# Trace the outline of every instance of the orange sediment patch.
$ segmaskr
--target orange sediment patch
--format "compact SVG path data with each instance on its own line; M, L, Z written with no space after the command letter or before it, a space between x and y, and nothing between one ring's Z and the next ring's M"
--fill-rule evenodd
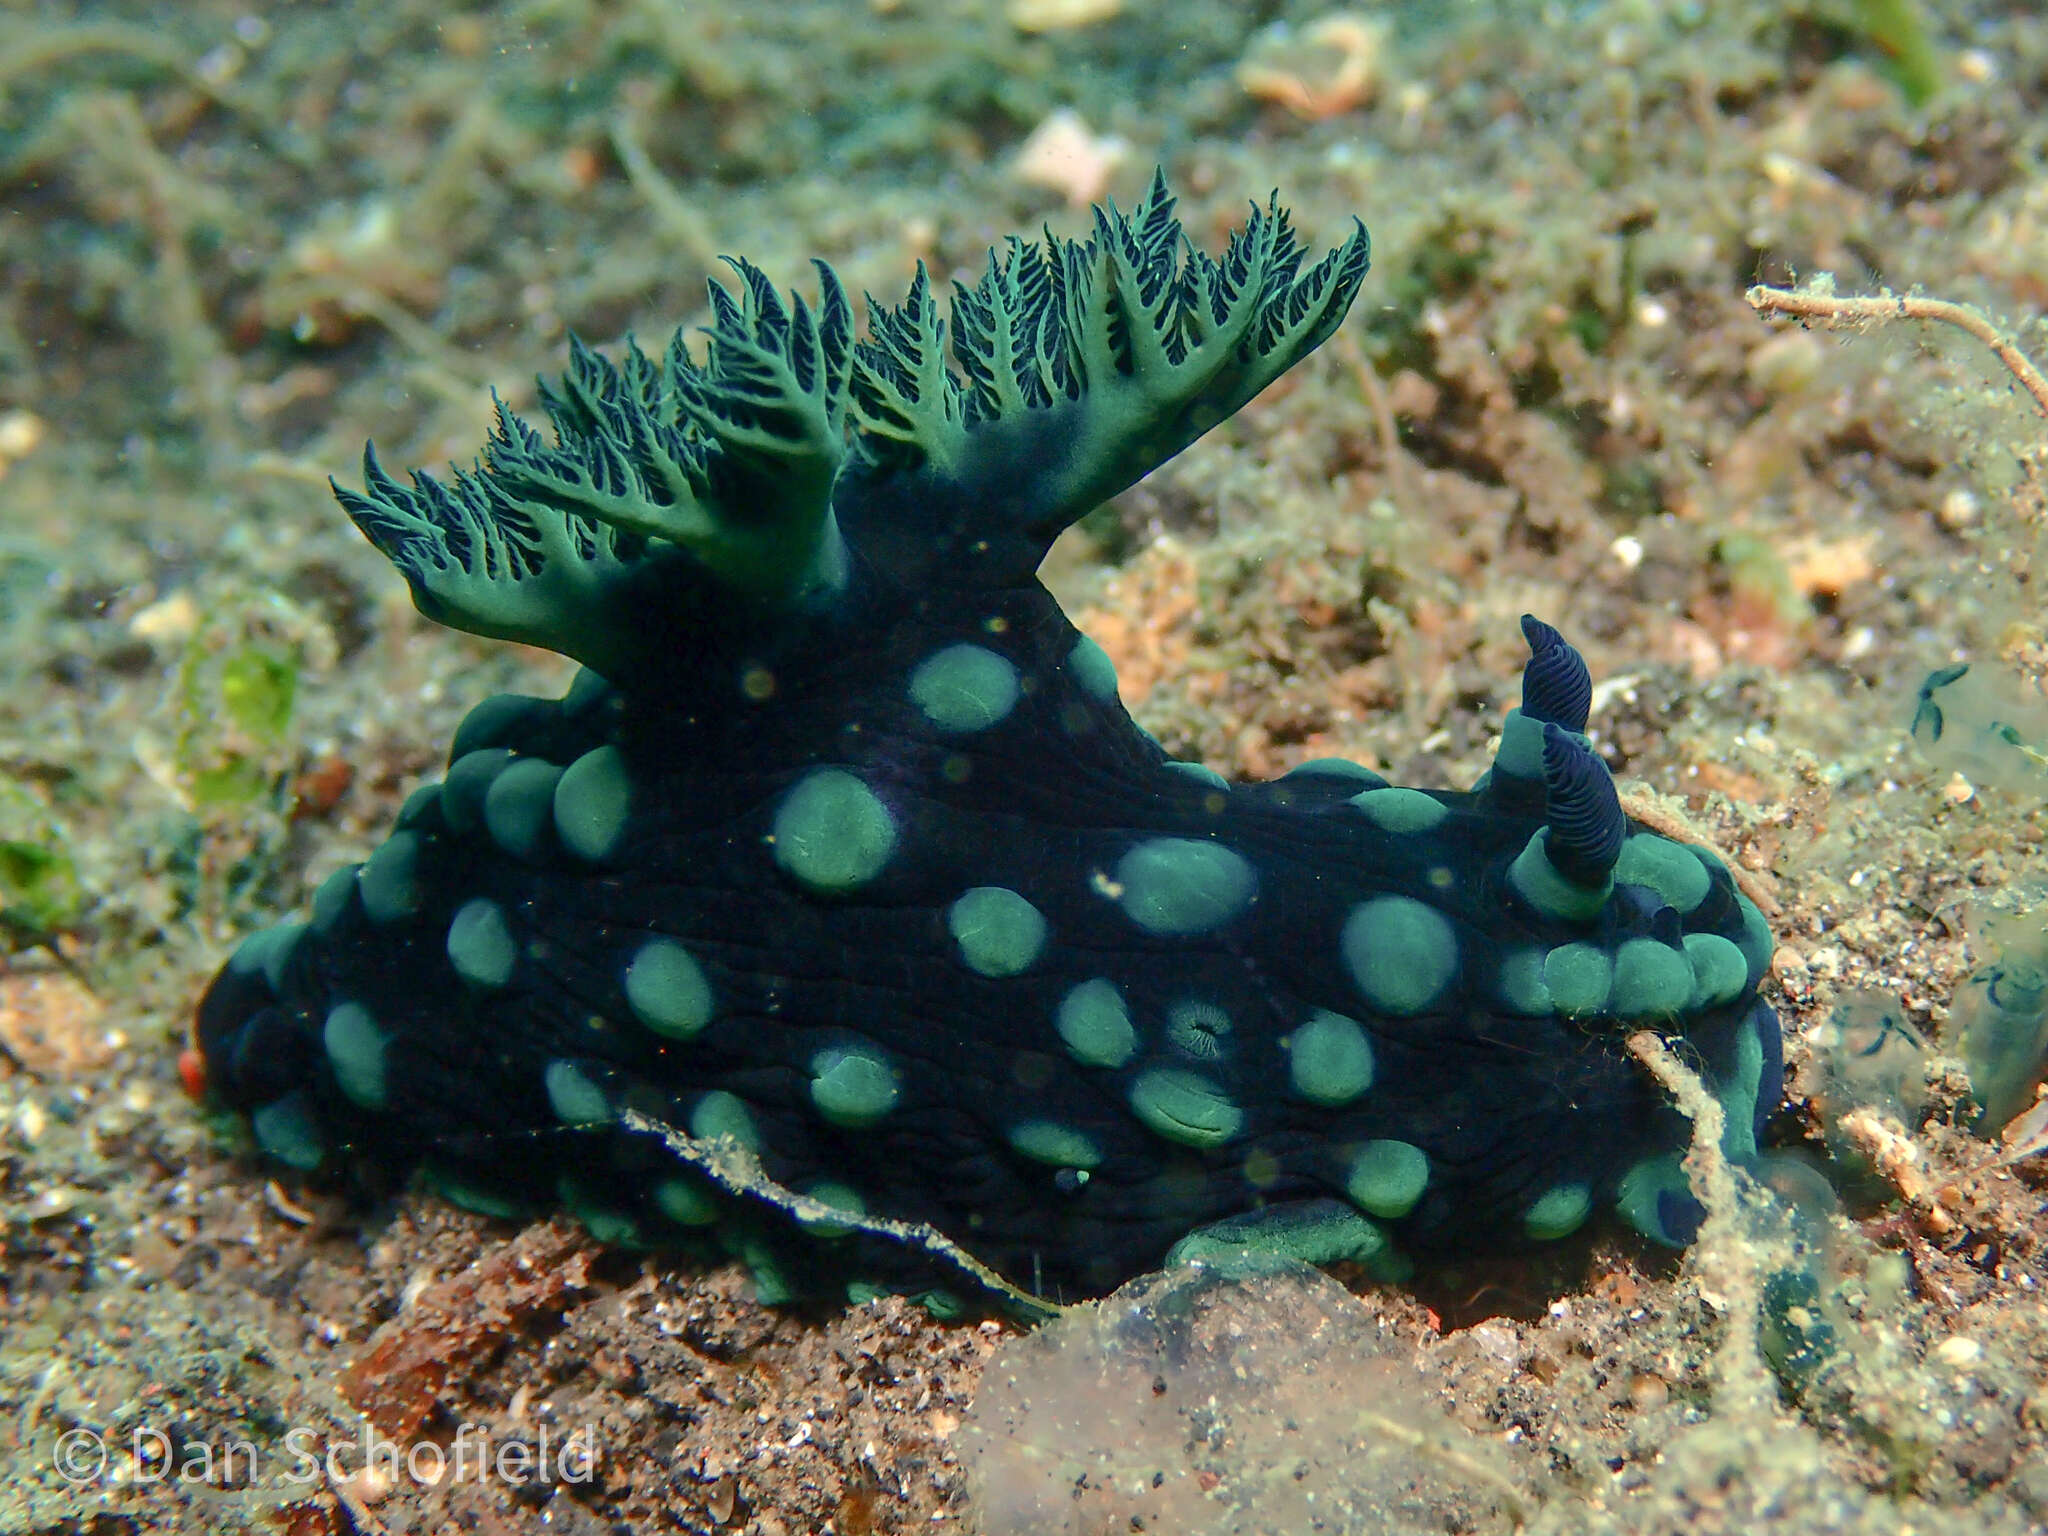
M1194 557L1173 540L1161 538L1106 583L1101 600L1076 614L1076 624L1102 646L1116 666L1121 697L1127 708L1140 703L1160 681L1183 670L1190 649L1192 621L1199 608Z
M1106 195L1111 179L1129 156L1129 145L1119 137L1096 134L1076 112L1063 108L1046 117L1020 145L1011 166L1012 176L1027 184L1059 192L1072 207L1083 208Z
M111 1062L123 1042L120 1035L101 1027L106 1008L76 977L56 972L24 972L0 975L0 1046L22 1067L43 1077L65 1078L104 1067Z
M1355 12L1338 12L1318 18L1296 34L1277 34L1256 48L1237 68L1239 87L1255 99L1277 103L1305 121L1330 119L1371 103L1382 83L1388 34L1384 19Z
M484 1370L515 1332L567 1312L588 1288L591 1251L569 1222L556 1221L529 1227L510 1240L489 1247L463 1271L426 1286L404 1312L379 1327L364 1350L343 1370L342 1393L383 1432L401 1441L413 1435L464 1390L468 1375Z

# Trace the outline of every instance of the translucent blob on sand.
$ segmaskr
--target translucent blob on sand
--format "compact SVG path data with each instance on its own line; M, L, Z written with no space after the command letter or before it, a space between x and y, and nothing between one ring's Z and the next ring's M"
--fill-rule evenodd
M1839 995L1815 1045L1811 1097L1826 1126L1831 1149L1841 1155L1846 1145L1836 1146L1835 1132L1842 1120L1857 1108L1876 1110L1909 1129L1917 1126L1927 1095L1927 1063L1931 1051L1896 994L1859 988Z
M1999 900L1973 904L1969 920L1972 946L1981 963L1953 994L1947 1036L1966 1067L1981 1113L1974 1124L1981 1134L1992 1135L2034 1103L2037 1086L2048 1073L2048 900L2036 884L2029 883L1998 893Z
M2035 796L2048 786L2048 702L2038 688L2016 675L1992 665L1955 664L1933 671L1922 682L1917 693L1910 732L1923 754L1935 765L1963 773L1975 784Z
M1411 1364L1412 1346L1390 1333L1348 1292L1316 1270L1293 1266L1235 1278L1203 1265L1139 1278L1096 1306L1078 1310L1006 1346L989 1367L958 1441L979 1531L988 1536L1126 1536L1133 1531L1195 1536L1275 1536L1508 1531L1523 1501L1494 1450L1451 1421Z

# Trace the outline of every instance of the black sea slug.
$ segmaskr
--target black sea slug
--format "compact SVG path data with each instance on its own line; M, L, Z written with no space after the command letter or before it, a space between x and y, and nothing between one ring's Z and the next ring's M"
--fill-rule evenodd
M1779 1026L1756 992L1773 950L1769 929L1715 857L1632 824L1584 736L1591 691L1583 661L1551 627L1524 619L1531 654L1491 772L1469 793L1393 787L1348 761L1314 761L1269 784L1239 784L1167 755L1122 709L1108 656L1069 622L1034 573L1058 532L1230 415L1335 330L1369 266L1365 229L1310 264L1276 201L1254 211L1217 260L1190 247L1160 179L1129 214L1099 210L1087 241L1011 242L943 319L925 274L857 340L851 304L822 262L817 305L782 297L744 261L734 291L712 284L708 351L609 361L574 343L564 379L541 390L552 442L506 410L472 470L399 484L366 451L363 488L339 499L437 622L557 650L586 664L563 699L487 698L457 731L444 780L417 791L374 856L321 885L308 918L248 938L211 986L197 1020L208 1083L274 1159L379 1187L418 1167L449 1197L505 1214L561 1202L612 1242L716 1239L751 1262L763 1295L899 1283L908 1248L974 1258L1022 1287L1064 1296L1102 1291L1169 1256L1250 1247L1325 1261L1560 1238L1605 1205L1660 1241L1686 1242L1699 1217L1678 1165L1688 1128L1620 1043L1645 1024L1677 1039L1728 1108L1728 1151L1746 1158L1781 1086Z

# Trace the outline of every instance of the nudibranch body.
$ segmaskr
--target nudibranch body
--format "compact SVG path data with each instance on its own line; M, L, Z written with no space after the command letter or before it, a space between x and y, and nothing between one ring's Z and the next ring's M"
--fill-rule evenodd
M924 277L857 342L849 302L822 263L818 304L787 301L743 262L737 295L715 285L708 355L606 360L577 345L561 385L543 390L553 443L507 412L473 471L397 484L366 454L366 487L340 499L437 621L557 649L587 665L564 699L489 698L458 730L445 779L414 794L387 843L319 887L309 917L250 937L211 986L198 1018L209 1083L285 1164L369 1176L423 1167L452 1197L505 1213L562 1201L606 1238L660 1243L711 1234L748 1259L769 1296L898 1275L884 1231L930 1229L1022 1286L1063 1295L1100 1292L1169 1256L1252 1247L1323 1261L1561 1237L1605 1205L1659 1240L1685 1242L1697 1217L1678 1164L1687 1127L1620 1043L1644 1025L1676 1038L1728 1107L1728 1150L1745 1157L1779 1093L1778 1024L1758 995L1772 937L1715 857L1630 823L1584 736L1591 689L1579 655L1545 624L1523 621L1532 654L1492 772L1469 793L1398 788L1341 760L1249 785L1173 760L1123 711L1110 658L1069 622L1034 573L1057 532L1224 418L1331 334L1368 267L1364 228L1309 265L1276 204L1255 210L1219 260L1190 249L1158 180L1129 216L1100 210L1091 240L1012 244L951 307L950 341Z

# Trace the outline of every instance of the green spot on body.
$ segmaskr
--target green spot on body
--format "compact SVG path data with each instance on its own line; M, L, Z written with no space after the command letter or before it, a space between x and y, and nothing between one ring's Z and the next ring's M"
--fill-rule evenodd
M1390 1248L1385 1233L1374 1223L1334 1199L1286 1202L1200 1227L1176 1243L1166 1257L1166 1268L1197 1262L1230 1274L1256 1274L1271 1266L1273 1260L1320 1265L1349 1261L1375 1265Z
M1398 1015L1420 1013L1438 1000L1458 968L1458 947L1454 930L1441 913L1419 901L1404 896L1384 896L1358 904L1346 920L1340 938L1340 949L1359 989L1379 1010Z
M1613 983L1613 962L1605 950L1591 943L1578 942L1553 948L1543 957L1543 981L1556 1012L1575 1017L1596 1014L1606 1007Z
M418 864L424 841L418 833L401 831L395 833L374 851L358 875L358 890L366 913L374 923L387 924L411 916L419 910L422 898L418 874Z
M553 810L556 832L564 847L575 856L594 863L609 859L620 845L630 815L632 798L631 778L623 752L609 744L581 755L565 770L555 788Z
M531 726L539 725L555 712L556 706L552 701L522 694L502 694L485 698L470 710L456 730L450 750L451 764L481 749L516 746Z
M428 1189L441 1198L465 1210L494 1219L517 1220L528 1214L528 1203L491 1186L476 1182L464 1171L446 1164L428 1163L423 1170L423 1179Z
M1724 1110L1723 1153L1731 1161L1746 1161L1757 1156L1756 1121L1764 1058L1763 1045L1752 1022L1745 1019L1739 1028L1735 1043L1735 1060L1727 1080L1716 1085L1716 1095Z
M1502 1002L1514 1013L1531 1017L1540 1017L1553 1012L1554 1003L1545 980L1546 952L1525 946L1506 954L1500 962L1499 989Z
M1079 1131L1046 1120L1027 1120L1011 1126L1006 1134L1009 1144L1018 1154L1034 1161L1053 1166L1092 1170L1101 1163L1102 1153L1094 1140Z
M796 1299L798 1292L764 1237L757 1232L729 1228L722 1232L728 1247L747 1268L753 1285L756 1303L763 1306L781 1306Z
M1141 1122L1161 1137L1190 1147L1213 1148L1229 1142L1242 1128L1243 1114L1219 1086L1193 1072L1168 1068L1143 1071L1133 1082L1128 1093L1130 1106Z
M409 795L399 811L395 823L396 828L403 830L430 821L445 825L440 803L443 786L437 781L421 784Z
M384 1108L387 1095L386 1066L386 1038L368 1010L355 1002L344 1002L328 1011L322 1030L323 1045L338 1086L347 1097L361 1108L374 1111Z
M311 903L311 929L322 936L333 933L347 916L354 897L360 865L351 864L336 870L317 888Z
M293 1168L309 1172L317 1168L325 1157L325 1143L308 1097L303 1091L297 1091L259 1107L251 1115L251 1127L259 1146L268 1156Z
M1115 878L1121 907L1136 925L1155 935L1183 936L1208 932L1238 917L1255 897L1257 882L1253 868L1241 855L1217 843L1192 839L1156 838L1135 846L1120 859Z
M592 1240L601 1246L632 1248L644 1246L639 1225L629 1213L600 1205L564 1203L569 1214L582 1224Z
M1043 952L1048 930L1046 920L1033 904L1017 892L996 885L972 888L948 907L947 924L959 947L963 961L981 975L997 978L1017 975L1029 968Z
M968 1310L966 1302L950 1289L935 1287L906 1297L909 1302L922 1308L931 1320L938 1323L958 1322L967 1316Z
M481 824L483 804L490 787L500 773L513 761L514 755L509 748L493 747L472 752L452 762L445 778L440 804L448 828L458 835L468 835Z
M1346 1194L1357 1206L1371 1214L1391 1219L1408 1215L1425 1190L1429 1176L1429 1160L1421 1149L1400 1140L1374 1140L1361 1145L1351 1157L1346 1172Z
M1185 761L1169 761L1164 767L1211 788L1228 793L1231 787L1229 781L1213 769L1201 763Z
M490 837L503 851L527 862L538 861L547 852L553 824L553 800L563 769L536 758L521 758L508 765L492 782L484 797L483 820Z
M1113 702L1118 696L1118 679L1114 665L1106 651L1093 639L1084 635L1079 637L1067 656L1065 664L1085 692L1103 704Z
M1613 1009L1619 1016L1631 1019L1673 1018L1685 1009L1693 994L1694 976L1692 965L1684 951L1648 937L1625 940L1616 955L1613 983Z
M1542 776L1543 723L1523 714L1518 706L1509 710L1503 721L1500 746L1496 752L1492 771L1514 779L1540 781Z
M262 975L274 993L281 989L286 968L305 930L305 925L295 921L288 921L257 931L239 945L228 962L228 969L237 975Z
M592 1239L601 1245L635 1247L642 1245L638 1223L630 1214L607 1203L583 1181L569 1174L563 1174L556 1181L558 1201L568 1215L581 1224Z
M1744 930L1736 941L1747 962L1749 985L1756 985L1769 969L1775 954L1775 940L1767 922L1758 908L1746 896L1738 892L1736 899Z
M855 888L880 874L895 846L897 831L895 820L873 791L852 773L835 768L813 770L792 788L776 812L773 824L774 856L778 865L799 882L816 891L837 892Z
M1387 781L1383 776L1351 760L1335 757L1323 757L1305 761L1290 771L1285 777L1323 777L1356 783L1366 790L1387 787Z
M1427 832L1438 826L1448 813L1442 803L1424 792L1409 788L1387 787L1368 790L1353 797L1351 803L1361 809L1376 825L1389 832L1408 834Z
M1614 871L1615 882L1646 886L1656 891L1665 903L1684 915L1696 910L1712 887L1708 871L1691 847L1652 833L1636 833L1625 840Z
M1135 1051L1136 1035L1120 992L1110 980L1099 978L1079 984L1069 991L1058 1008L1056 1028L1072 1059L1086 1067L1119 1068L1128 1063Z
M608 679L586 666L580 668L560 702L560 708L565 716L573 719L602 703L613 695Z
M886 1061L865 1050L829 1048L812 1057L810 1093L815 1107L830 1123L855 1130L876 1124L893 1109L901 1092L894 1071Z
M1600 915L1613 888L1611 875L1598 886L1582 886L1564 876L1551 863L1544 848L1545 830L1539 827L1510 866L1509 878L1516 891L1538 914L1569 922L1587 922Z
M699 1178L680 1175L663 1179L655 1185L653 1193L654 1204L668 1219L681 1226L694 1228L714 1225L723 1213L722 1206L710 1187Z
M1667 1196L1692 1199L1689 1182L1683 1170L1680 1153L1664 1153L1638 1161L1627 1170L1617 1188L1616 1209L1625 1221L1646 1237L1669 1246L1684 1246L1680 1235L1666 1230L1662 1215L1662 1199Z
M1688 1007L1695 1010L1709 1008L1731 1001L1743 991L1748 981L1747 959L1736 944L1719 934L1695 933L1684 936L1683 945L1693 974L1693 987Z
M555 1117L565 1125L582 1127L608 1124L614 1118L604 1091L571 1061L556 1059L548 1063L543 1076L543 1084Z
M1369 1041L1358 1022L1334 1012L1318 1011L1293 1031L1288 1041L1291 1080L1296 1093L1310 1102L1326 1106L1342 1105L1355 1099L1371 1087L1375 1068L1374 1055Z
M478 988L500 988L510 980L516 960L516 947L501 908L495 901L480 897L466 902L456 913L449 926L446 947L451 963L464 981Z
M1004 719L1014 706L1020 689L1017 668L1006 658L980 646L962 643L945 648L915 667L910 680L910 695L931 722L944 732L963 733L984 729Z
M653 1032L672 1038L687 1039L699 1032L713 1017L714 1001L711 987L699 963L679 944L663 937L643 943L626 969L623 988L629 1006L638 1021Z
M1590 1191L1584 1183L1572 1183L1555 1187L1536 1200L1524 1213L1523 1223L1526 1234L1536 1240L1553 1240L1568 1235L1584 1223L1591 1209Z
M735 1095L723 1090L713 1090L704 1094L691 1109L688 1128L695 1138L715 1140L728 1137L743 1147L758 1152L764 1144L750 1107Z
M820 1180L804 1187L800 1192L821 1204L857 1217L865 1216L866 1208L864 1198L849 1185L831 1180ZM827 1240L845 1237L857 1230L856 1225L826 1217L799 1217L798 1221L803 1230L811 1236Z

